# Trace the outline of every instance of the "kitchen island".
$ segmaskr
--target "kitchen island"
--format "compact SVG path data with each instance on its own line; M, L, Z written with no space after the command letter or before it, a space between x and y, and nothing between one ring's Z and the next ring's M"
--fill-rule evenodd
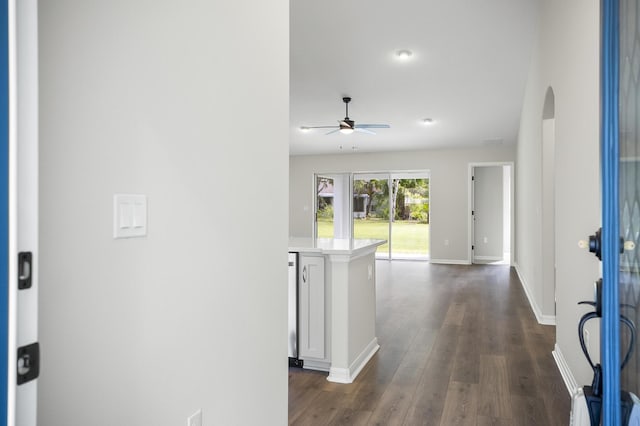
M298 253L298 355L306 368L329 372L327 380L340 383L351 383L379 348L375 331L376 311L375 278L375 251L378 246L384 244L386 240L362 239L327 239L289 238L289 253Z

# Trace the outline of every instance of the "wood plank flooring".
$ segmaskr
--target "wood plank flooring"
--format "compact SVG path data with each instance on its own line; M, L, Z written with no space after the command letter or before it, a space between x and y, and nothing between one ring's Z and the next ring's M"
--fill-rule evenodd
M567 425L569 420L570 398L551 355L555 340L555 327L537 324L515 272L506 266L488 265L433 265L425 262L377 261L377 334L381 348L351 385L326 382L327 374L294 368L289 369L289 425L542 425L546 426Z

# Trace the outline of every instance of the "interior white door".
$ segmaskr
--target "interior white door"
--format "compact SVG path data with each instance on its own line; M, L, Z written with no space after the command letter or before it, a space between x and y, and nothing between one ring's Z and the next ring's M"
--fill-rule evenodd
M503 234L504 230L504 202L503 198L504 192L504 177L503 166L492 166L475 167L473 172L474 180L472 185L473 191L473 216L474 222L473 262L494 262L503 260L504 250L503 246L504 240Z
M0 245L0 312L7 313L9 309L9 286L8 275L9 259L8 255L9 237L9 185L8 172L9 160L8 156L9 146L9 115L8 111L9 101L9 44L8 29L9 25L8 0L3 0L0 4L0 22L2 29L0 33L0 106L2 113L0 117L0 172L0 222L0 237L2 241ZM0 315L0 383L6 384L0 387L0 425L6 426L8 418L8 364L9 328L8 315Z
M8 79L9 95L8 110L8 211L8 294L7 385L7 425L36 426L37 396L37 378L39 374L39 353L37 320L38 304L38 84L37 9L37 0L8 0L7 4L8 42Z

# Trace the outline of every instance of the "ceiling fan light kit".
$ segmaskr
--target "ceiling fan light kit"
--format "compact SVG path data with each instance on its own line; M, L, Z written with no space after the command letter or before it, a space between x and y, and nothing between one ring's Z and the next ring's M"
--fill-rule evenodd
M406 49L402 49L397 51L396 54L397 57L402 60L407 60L412 56L412 52L411 51Z
M345 118L341 120L338 120L338 126L302 126L299 128L303 131L313 129L333 129L326 133L327 135L338 132L347 135L354 132L365 133L373 135L377 134L369 129L375 128L390 128L389 124L356 124L355 121L349 118L348 109L348 105L352 99L347 96L342 98L345 105Z

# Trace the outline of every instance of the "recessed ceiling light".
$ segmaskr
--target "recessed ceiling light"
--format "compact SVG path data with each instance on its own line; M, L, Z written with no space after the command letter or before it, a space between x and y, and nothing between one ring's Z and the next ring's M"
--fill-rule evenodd
M405 49L401 49L403 50L399 50L396 52L396 56L401 60L408 60L412 55L413 54L412 51Z
M434 119L430 118L424 118L422 121L422 122L425 126L429 126L434 124L435 123Z

